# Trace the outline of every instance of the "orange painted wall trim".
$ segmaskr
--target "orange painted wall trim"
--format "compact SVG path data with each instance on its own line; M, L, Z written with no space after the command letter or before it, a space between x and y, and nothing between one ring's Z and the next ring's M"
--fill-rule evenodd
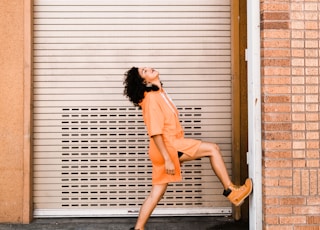
M31 119L31 75L31 43L31 0L2 0L0 3L0 28L1 28L0 41L0 144L0 223L29 223L32 217L31 166Z

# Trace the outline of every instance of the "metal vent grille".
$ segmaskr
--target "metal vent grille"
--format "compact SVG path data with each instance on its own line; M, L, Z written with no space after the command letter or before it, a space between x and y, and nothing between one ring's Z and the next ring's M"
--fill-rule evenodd
M151 165L148 158L148 138L141 115L141 111L135 108L124 108L111 107L107 108L63 108L61 115L61 156L56 164L60 165L60 180L57 184L60 189L56 195L62 200L57 203L63 207L137 207L141 205L150 190L151 182ZM195 161L184 165L183 170L184 178L183 182L170 185L166 195L159 206L179 206L183 207L192 206L202 206L212 198L211 194L203 191L210 189L214 192L216 182L212 172L207 172L205 164ZM188 126L186 135L190 137L201 136L201 108L189 108L180 108L182 122L188 124L197 124ZM206 174L210 177L203 181Z

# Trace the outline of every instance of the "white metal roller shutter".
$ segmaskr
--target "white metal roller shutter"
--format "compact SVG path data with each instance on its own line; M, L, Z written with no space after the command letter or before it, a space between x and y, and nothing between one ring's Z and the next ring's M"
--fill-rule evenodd
M231 92L230 1L208 0L116 0L34 0L34 190L35 216L122 216L135 215L147 195L151 185L151 168L148 158L148 139L140 111L132 106L123 95L123 73L132 66L150 66L159 70L165 87L179 109L186 136L218 143L221 147L229 172L231 172ZM165 196L155 211L156 215L204 214L225 215L231 212L231 204L221 195L222 187L211 169L208 159L203 159L184 164L182 169L184 177L182 182L171 184Z

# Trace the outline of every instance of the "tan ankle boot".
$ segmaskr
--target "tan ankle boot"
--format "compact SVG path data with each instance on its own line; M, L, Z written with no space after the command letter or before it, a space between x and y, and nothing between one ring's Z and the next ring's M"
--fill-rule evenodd
M227 197L230 201L232 203L236 206L240 206L249 195L251 194L252 190L252 181L251 179L247 179L245 182L245 184L241 186L232 185L231 184L227 190L224 190L223 195Z

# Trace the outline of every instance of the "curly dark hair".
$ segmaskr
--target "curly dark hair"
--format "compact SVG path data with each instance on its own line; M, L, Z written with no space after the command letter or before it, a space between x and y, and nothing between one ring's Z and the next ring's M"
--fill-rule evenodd
M137 67L133 67L130 69L124 74L125 78L123 83L124 85L124 94L135 106L139 106L139 104L144 98L144 94L145 92L154 91L158 91L159 87L155 85L147 86L144 79L140 76L139 72Z

